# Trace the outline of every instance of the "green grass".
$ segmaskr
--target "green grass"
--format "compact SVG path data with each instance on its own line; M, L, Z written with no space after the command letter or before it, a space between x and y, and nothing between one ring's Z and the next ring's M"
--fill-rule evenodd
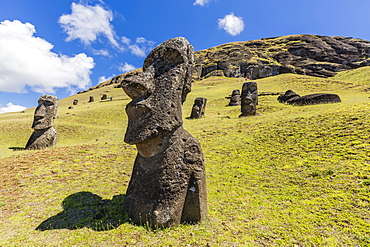
M358 84L368 86L366 87L370 87L370 67L368 66L366 67L362 67L354 70L344 71L343 71L339 73L334 77L335 79Z
M240 107L226 107L229 99L224 99L235 89L241 89L243 80L236 78L225 78L213 77L193 84L193 89L183 107L184 126L202 145L207 171L207 180L209 215L205 221L195 225L183 225L169 229L151 231L147 227L132 225L124 211L122 202L128 183L136 154L136 148L122 142L127 120L124 109L129 100L121 90L109 86L61 100L58 116L54 123L59 135L57 147L39 151L13 151L8 147L23 147L32 131L31 127L33 108L21 113L0 114L0 167L1 171L0 210L0 246L208 246L370 246L370 122L367 117L370 110L369 94L364 84L336 78L324 79L299 75L286 74L257 80L259 92L284 92L290 88L300 95L318 92L336 93L342 98L342 103L298 107L278 103L275 96L259 96L258 111L261 115L255 117L239 118ZM201 96L207 97L206 117L198 120L186 119L190 114L194 99ZM102 93L114 96L112 102L98 102ZM75 97L81 102L72 109L68 109ZM87 103L90 94L95 94L96 103Z

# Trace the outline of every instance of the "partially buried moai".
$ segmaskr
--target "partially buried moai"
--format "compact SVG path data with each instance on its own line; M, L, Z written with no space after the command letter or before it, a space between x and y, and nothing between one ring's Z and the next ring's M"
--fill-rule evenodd
M257 115L256 111L256 107L258 104L258 95L257 84L255 81L251 81L243 84L241 98L241 110L242 114L238 116L241 117L252 116Z
M241 103L241 99L240 90L236 89L234 91L233 89L231 96L225 97L228 99L230 99L230 101L228 105L229 106L239 106Z
M125 142L136 145L138 152L127 191L125 196L124 207L130 218L140 224L144 224L153 228L174 226L183 223L194 223L205 219L207 211L206 177L202 151L199 144L182 126L182 105L191 89L191 72L194 60L193 48L185 38L179 37L166 41L155 48L144 61L143 72L132 74L123 79L121 84L123 89L132 100L126 107L126 112L128 116L128 124L125 136Z
M32 127L34 130L26 145L26 149L42 149L55 146L57 137L57 132L53 126L53 121L56 117L57 110L58 106L58 99L56 96L46 95L42 95L38 101L38 105L35 111L34 116Z
M190 118L193 119L199 119L204 117L206 104L207 100L207 99L203 97L199 97L195 99L194 102L192 109Z

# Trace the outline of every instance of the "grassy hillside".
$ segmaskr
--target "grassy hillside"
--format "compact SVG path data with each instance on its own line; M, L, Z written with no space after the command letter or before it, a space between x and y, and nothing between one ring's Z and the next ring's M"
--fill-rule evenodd
M108 86L61 100L55 127L59 133L58 147L40 151L14 151L8 147L23 147L32 132L31 126L34 108L21 113L0 114L0 168L2 172L0 182L0 246L207 246L370 246L370 122L368 118L370 107L368 84L338 78L326 79L289 74L257 80L259 92L282 92L291 89L301 95L319 92L338 93L343 103L298 107L277 103L276 96L259 96L258 116L239 119L240 107L226 107L228 100L224 98L234 89L241 89L243 80L235 78L212 77L194 84L183 109L184 127L202 144L207 170L209 216L206 221L196 225L184 225L169 229L153 231L130 223L122 204L136 153L135 147L122 143L127 121L124 109L129 100L122 90ZM194 99L201 96L207 98L206 118L197 120L188 120ZM113 100L104 102L98 100L103 93L113 96ZM75 98L81 102L72 109L67 109ZM90 95L94 95L97 102L87 103Z

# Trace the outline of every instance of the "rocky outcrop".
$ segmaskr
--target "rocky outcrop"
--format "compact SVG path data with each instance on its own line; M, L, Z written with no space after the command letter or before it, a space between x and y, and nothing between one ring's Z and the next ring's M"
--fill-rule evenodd
M286 73L292 73L303 74L320 77L330 77L335 75L337 71L347 70L370 65L370 42L365 40L340 37L331 37L315 35L293 35L287 36L250 41L229 43L201 51L195 52L196 64L193 73L193 78L197 80L211 76L241 77L245 77L249 79L256 79Z

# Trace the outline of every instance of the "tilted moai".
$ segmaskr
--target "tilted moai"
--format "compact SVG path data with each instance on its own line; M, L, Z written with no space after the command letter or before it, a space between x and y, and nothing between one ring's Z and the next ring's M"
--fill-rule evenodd
M128 124L124 140L127 143L136 145L138 152L134 165L131 177L125 197L124 204L125 209L131 219L140 224L144 224L153 228L174 226L183 223L194 223L205 219L207 212L206 178L202 152L199 143L182 127L182 105L191 89L191 72L194 61L193 48L185 38L179 37L166 41L155 48L144 61L143 72L138 72L125 77L121 84L123 89L132 100L126 107L126 112L128 116Z
M258 96L257 83L254 81L249 81L251 82L246 82L243 84L241 98L241 110L242 114L238 117L252 116L256 115L256 107L258 104Z
M241 103L241 99L240 90L237 89L233 90L231 96L225 98L230 99L230 101L228 105L229 106L239 106Z
M94 102L94 98L95 97L91 96L90 95L88 103Z
M107 95L105 94L103 94L101 98L101 100L107 100Z
M73 105L78 105L78 100L76 98L73 102Z
M199 119L204 117L206 104L207 99L203 97L199 97L195 99L194 102L192 109L190 118L193 119Z
M34 130L26 145L26 149L42 149L55 146L57 137L57 132L53 126L53 120L56 116L58 105L58 99L56 96L46 95L42 95L38 101L38 105L35 111L34 116L32 127Z

